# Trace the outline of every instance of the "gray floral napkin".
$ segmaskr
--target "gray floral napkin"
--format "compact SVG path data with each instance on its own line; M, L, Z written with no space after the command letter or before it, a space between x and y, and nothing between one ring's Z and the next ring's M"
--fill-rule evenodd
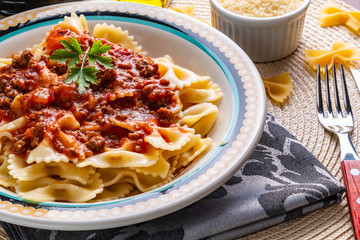
M129 226L103 230L74 232L42 230L14 225L2 222L2 226L12 240L49 239L53 240L62 239L87 240L134 239L138 240L147 239L234 239L297 217L318 209L327 207L339 201L345 189L317 159L271 115L268 113L263 134L254 152L241 169L228 181L222 186L203 199L181 210L163 217L146 222Z

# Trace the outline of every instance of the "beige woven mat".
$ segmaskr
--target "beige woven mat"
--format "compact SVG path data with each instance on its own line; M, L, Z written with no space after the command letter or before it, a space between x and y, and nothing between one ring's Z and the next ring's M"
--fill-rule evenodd
M287 102L280 106L268 100L267 104L268 110L318 158L332 173L338 180L342 182L339 160L340 155L337 138L325 131L318 123L316 117L315 94L315 73L307 67L303 59L303 49L329 49L335 40L347 42L360 49L360 39L344 27L320 28L317 19L319 10L328 0L313 0L308 10L302 40L300 45L296 52L284 59L276 62L256 65L262 77L268 77L285 72L290 72L294 83L294 89ZM303 217L289 221L242 238L242 240L288 239L315 240L325 239L338 240L353 239L350 219L345 197L341 202L327 209L318 210ZM347 68L346 70L351 101L354 113L356 127L351 137L356 147L360 152L360 94ZM210 21L210 8L208 0L171 0L170 6L196 4L195 16ZM345 10L356 10L338 0L333 0ZM4 232L0 228L0 240L6 239ZM355 66L360 68L360 63L356 62Z
M272 114L314 154L332 173L338 180L342 181L339 158L340 154L337 138L325 131L318 123L316 116L316 105L315 101L316 91L315 73L304 62L303 49L329 49L335 40L347 42L360 49L360 39L344 27L320 28L317 20L319 11L328 0L312 0L306 16L303 36L299 48L290 56L282 60L271 63L256 64L261 75L265 78L285 72L290 72L294 83L293 92L286 103L280 106L268 100L267 103L268 111ZM329 208L316 211L305 216L258 232L243 238L244 240L287 239L316 240L325 239L337 240L353 239L352 230L345 197L341 202ZM351 101L354 113L356 128L352 134L352 138L355 145L360 152L360 94L348 69L346 70ZM196 16L210 21L210 9L208 0L172 0L170 6L178 4L184 5L191 4L196 4ZM337 0L333 0L346 10L357 10L350 6ZM360 67L360 62L354 65Z
M316 116L316 105L315 101L316 91L315 73L308 67L304 61L303 54L303 49L329 49L335 40L339 40L344 42L348 42L360 50L360 41L359 36L357 36L344 27L320 28L318 21L318 12L328 0L313 0L308 10L305 22L303 37L300 45L296 52L284 59L273 63L261 64L257 64L258 71L265 77L289 71L294 82L294 90L287 101L283 106L279 106L269 101L267 105L270 112L292 133L327 167L338 180L342 181L339 158L340 154L337 137L325 131L318 123ZM353 239L351 224L346 201L344 197L340 203L327 209L319 210L304 217L293 220L259 232L244 238L260 240L265 239L331 239L335 240ZM352 77L348 68L346 72L355 121L356 126L355 130L352 134L352 138L357 149L360 150L359 144L360 140L360 94ZM339 1L335 1L344 9L351 10L357 10ZM354 65L360 67L359 62Z
M0 240L8 240L8 238L5 232L1 227L0 229Z

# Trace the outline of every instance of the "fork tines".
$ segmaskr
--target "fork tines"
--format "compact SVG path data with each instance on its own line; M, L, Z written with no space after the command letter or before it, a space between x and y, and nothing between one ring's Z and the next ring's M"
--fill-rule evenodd
M343 100L345 108L346 115L348 116L352 114L350 102L345 77L343 66L344 65L340 64L340 72L342 87L343 96ZM336 73L335 65L333 65L332 68L333 85L334 93L335 104L337 115L343 116L343 113L341 107L338 88ZM324 109L322 100L321 81L321 72L320 67L318 64L317 73L317 103L318 113L324 114ZM325 65L325 85L326 101L327 105L328 113L333 116L333 111L331 101L330 87L329 80L328 67L329 66Z

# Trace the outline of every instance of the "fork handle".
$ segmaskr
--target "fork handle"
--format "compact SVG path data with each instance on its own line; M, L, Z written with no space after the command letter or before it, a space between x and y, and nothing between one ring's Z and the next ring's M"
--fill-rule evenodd
M360 160L342 160L341 163L341 168L345 186L346 186L347 199L353 228L354 236L356 240L360 240Z

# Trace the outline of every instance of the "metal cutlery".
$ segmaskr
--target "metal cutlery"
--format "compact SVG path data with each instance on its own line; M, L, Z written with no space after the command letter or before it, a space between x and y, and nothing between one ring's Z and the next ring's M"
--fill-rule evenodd
M354 79L359 90L360 92L360 70L358 69L356 69L350 68L351 71Z
M332 69L333 81L333 88L336 111L333 111L333 107L331 101L332 100L330 90L328 67L325 65L325 77L326 109L324 108L322 96L321 83L321 77L320 66L318 66L317 73L317 113L319 121L325 129L337 135L340 143L341 159L341 168L347 195L349 209L351 216L354 234L356 240L360 240L360 163L360 159L355 149L350 137L350 133L354 127L354 123L351 106L344 73L343 66L340 64L340 73L342 86L343 100L345 111L342 111L337 82L336 77L336 70L334 65Z

